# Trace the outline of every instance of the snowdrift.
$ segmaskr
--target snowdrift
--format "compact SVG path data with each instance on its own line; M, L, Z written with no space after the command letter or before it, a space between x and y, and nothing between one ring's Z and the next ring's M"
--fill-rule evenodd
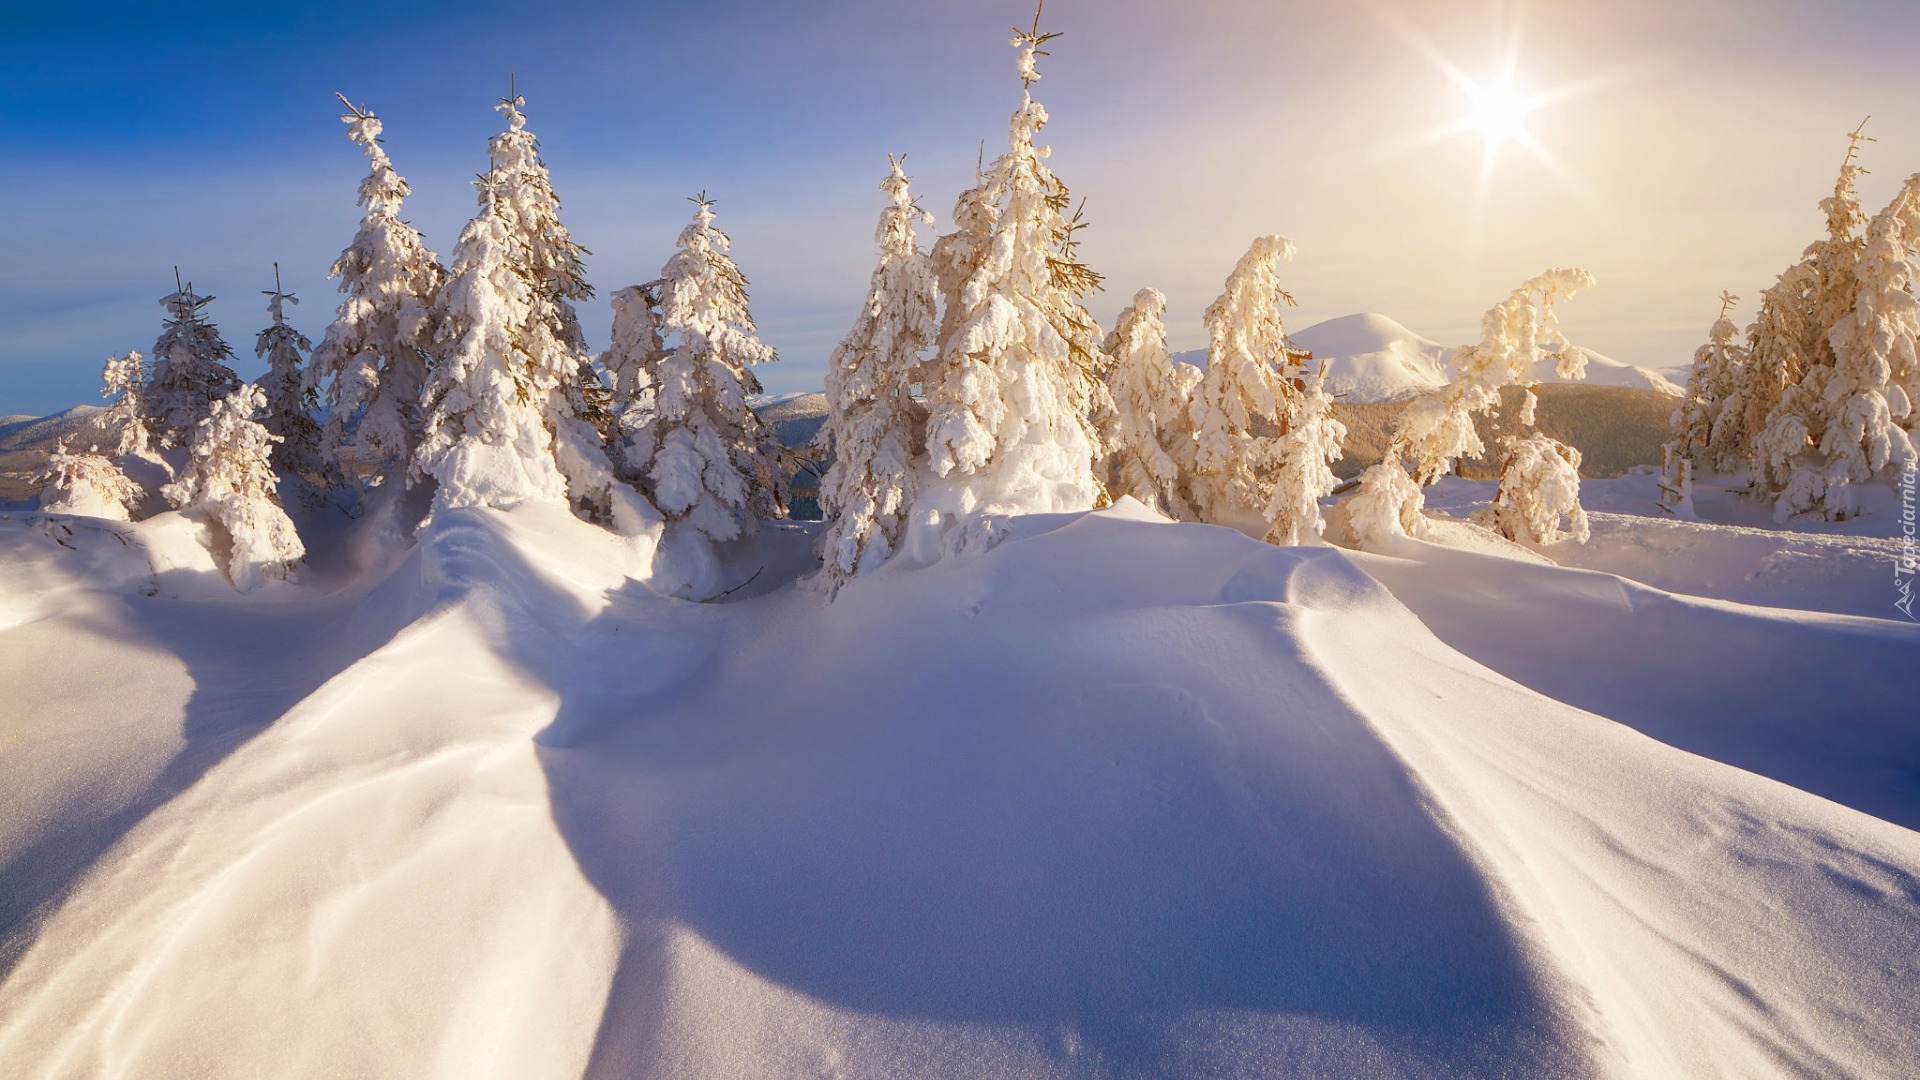
M1888 686L1834 679L1743 729L1740 711L1766 704L1762 685L1686 739L1686 705L1652 738L1598 714L1625 699L1596 689L1666 616L1609 576L1423 546L1395 558L1263 546L1224 529L1162 522L1126 502L1102 513L1016 519L1010 539L973 560L858 579L835 601L761 579L762 595L706 606L662 598L634 578L633 549L554 508L445 513L393 569L246 601L193 587L206 571L163 569L113 537L62 543L23 516L0 521L7 729L0 732L5 951L0 954L0 1076L844 1077L1331 1076L1725 1077L1905 1075L1920 1050L1920 833L1742 768L1788 757L1780 727L1811 706L1849 753L1907 746L1886 724ZM1865 641L1872 661L1916 655L1920 634L1888 622L1748 611L1704 606L1709 630L1799 650L1815 665ZM1871 785L1833 752L1827 793L1912 821L1916 793ZM1589 655L1540 627L1607 613L1610 651ZM739 557L787 566L807 534L785 528ZM1473 591L1518 569L1514 616L1474 606Z

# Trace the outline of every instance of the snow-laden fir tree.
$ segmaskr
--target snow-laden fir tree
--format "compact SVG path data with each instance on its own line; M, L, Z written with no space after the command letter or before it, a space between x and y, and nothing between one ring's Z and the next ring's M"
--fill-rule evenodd
M1580 452L1538 431L1523 437L1508 436L1502 440L1503 460L1499 488L1492 503L1476 515L1476 520L1509 538L1536 545L1549 544L1569 538L1583 544L1591 537L1587 516L1579 501L1579 476ZM1563 520L1567 523L1565 532L1560 528Z
M1595 284L1591 274L1578 268L1557 268L1528 280L1482 317L1482 340L1459 350L1453 358L1455 377L1450 383L1413 400L1397 424L1384 459L1361 474L1359 488L1346 507L1352 539L1362 547L1380 546L1401 535L1424 536L1423 488L1452 470L1458 458L1478 456L1486 449L1475 428L1474 416L1492 412L1499 404L1503 386L1526 386L1517 423L1524 428L1532 426L1537 399L1531 388L1537 363L1552 355L1557 375L1564 380L1584 377L1586 357L1558 328L1554 305ZM1401 463L1411 459L1412 475Z
M1848 518L1860 510L1856 489L1890 464L1903 464L1914 453L1908 432L1897 422L1911 413L1910 398L1893 373L1912 368L1917 321L1913 285L1917 271L1915 241L1920 238L1920 175L1905 183L1890 204L1870 221L1847 268L1855 286L1848 310L1832 323L1826 337L1827 352L1817 355L1796 383L1788 386L1755 441L1756 467L1775 497L1775 518L1783 522L1795 514L1817 510L1830 519Z
M1275 436L1284 429L1302 394L1293 381L1304 374L1298 363L1307 355L1289 345L1280 310L1294 301L1278 283L1278 263L1293 258L1294 246L1286 237L1271 235L1256 238L1226 280L1224 292L1206 310L1204 320L1209 336L1207 371L1192 394L1189 410L1196 441L1194 471L1188 479L1194 506L1200 520L1246 528L1263 517L1271 496Z
M241 382L228 363L234 355L213 324L205 320L201 309L215 298L196 294L190 281L159 301L168 313L153 351L153 363L140 401L149 437L162 448L181 445L211 410L214 402L233 392Z
M784 475L768 432L748 405L748 397L762 390L752 366L777 360L776 350L760 341L749 308L746 279L730 255L731 239L714 225L714 202L703 193L693 198L695 216L678 238L678 251L664 264L661 280L627 293L627 302L616 305L615 339L628 344L608 360L609 368L652 394L645 420L630 436L625 462L640 475L642 488L670 521L681 521L710 541L728 541L756 529L760 520L785 515Z
M1339 481L1329 466L1343 456L1342 443L1346 436L1346 426L1332 416L1332 398L1324 388L1324 367L1290 397L1290 411L1281 434L1271 442L1272 487L1262 515L1268 523L1267 542L1283 546L1301 545L1325 532L1319 500L1332 493Z
M365 211L356 235L329 270L345 296L312 359L311 381L327 380L324 442L330 454L377 473L395 473L412 460L421 435L420 403L434 341L433 305L447 274L418 231L400 217L402 202L410 193L408 182L395 171L381 143L382 122L378 116L341 98L349 111L341 117L349 137L367 156L370 170L359 186L358 203Z
M1849 146L1831 195L1819 204L1827 223L1827 236L1808 246L1800 262L1781 274L1775 285L1763 293L1761 308L1750 334L1751 356L1741 390L1741 405L1752 437L1753 475L1756 491L1774 498L1778 517L1818 506L1825 487L1824 473L1804 466L1803 452L1817 432L1808 426L1817 394L1795 390L1815 371L1833 367L1834 357L1831 329L1851 310L1862 243L1857 233L1867 219L1857 197L1857 180L1867 171L1856 162L1860 144L1869 140L1857 128L1849 137Z
M1710 329L1709 341L1697 350L1683 395L1670 420L1676 461L1691 461L1710 471L1725 474L1744 468L1750 463L1750 447L1741 411L1730 407L1743 378L1749 354L1728 314L1739 298L1723 291L1721 313Z
M92 446L85 452L73 450L67 439L62 439L33 480L40 486L39 507L47 512L66 513L128 521L144 499L144 492L112 459Z
M109 402L101 425L118 436L114 452L118 455L139 455L149 451L148 431L142 420L142 402L147 376L144 358L136 349L110 358L103 364L101 396Z
M219 400L191 434L187 467L162 492L170 504L224 534L213 550L227 552L226 573L236 589L248 593L268 579L286 578L305 553L300 537L279 502L271 459L272 446L278 439L256 420L266 405L263 392L248 384Z
M309 340L285 321L284 303L299 303L296 297L280 289L276 264L276 289L262 293L267 296L271 324L256 335L256 355L266 360L269 368L255 383L264 394L265 406L260 422L277 438L272 451L273 467L284 476L297 476L316 487L332 486L331 469L322 448L322 432L314 417L319 399L306 370L306 351L312 348Z
M491 168L476 181L480 210L458 237L449 277L437 296L435 314L437 353L423 390L422 440L415 456L415 474L437 480L435 506L446 509L475 506L509 507L527 500L565 499L581 514L634 536L658 519L636 493L616 477L605 448L605 402L571 302L592 295L583 275L584 248L575 243L558 217L559 206L533 134L525 129L524 99L515 94L500 102L509 127L489 141Z
M820 484L820 500L826 524L818 545L829 595L854 576L871 571L890 557L902 541L913 466L922 439L923 413L912 392L923 354L938 332L937 288L931 262L917 244L915 219L931 224L933 218L914 203L902 163L889 155L890 173L879 186L891 203L882 211L875 235L882 256L871 277L869 293L852 329L831 355L824 383L829 413L818 440L835 458Z
M1102 349L1114 361L1106 381L1114 406L1114 420L1106 440L1108 453L1105 480L1114 498L1129 494L1150 508L1179 520L1195 516L1184 491L1183 468L1191 469L1194 438L1188 414L1188 399L1202 376L1199 368L1170 359L1164 326L1165 296L1156 289L1140 289L1130 306L1121 312Z
M1096 425L1112 408L1101 377L1108 363L1099 351L1098 327L1079 300L1100 281L1073 251L1079 215L1068 217L1069 190L1044 164L1049 151L1033 142L1049 117L1031 93L1040 46L1057 35L1039 33L1037 19L1033 32L1014 31L1024 98L1009 122L1009 145L955 210L959 235L935 245L936 270L947 304L936 357L925 372L928 473L915 494L915 518L933 530L946 550L960 550L997 535L996 518L1010 514L1086 510L1106 498L1092 466L1100 445Z
M1698 349L1681 399L1669 421L1671 437L1664 445L1659 484L1661 507L1688 517L1693 516L1692 481L1697 462L1710 471L1726 472L1745 467L1750 460L1739 408L1728 408L1745 373L1747 349L1736 340L1739 332L1727 314L1739 298L1723 290L1721 313L1710 329L1709 342Z

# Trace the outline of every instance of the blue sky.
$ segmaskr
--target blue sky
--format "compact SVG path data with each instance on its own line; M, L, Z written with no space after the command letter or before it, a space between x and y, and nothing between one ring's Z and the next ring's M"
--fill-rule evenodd
M923 203L942 217L970 176L981 139L991 156L1019 94L1006 30L1032 11L998 0L885 3L488 3L0 5L0 77L8 104L0 269L0 413L43 412L95 399L100 362L110 353L151 346L174 265L218 301L210 308L249 375L274 261L302 302L292 321L318 339L338 298L324 271L354 230L361 159L343 135L334 90L371 105L385 120L388 150L416 190L407 213L444 257L466 216L509 71L514 72L599 296L582 309L590 339L602 341L612 291L656 274L699 188L716 194L765 337L784 357L762 375L770 391L817 388L826 353L851 322L871 266L884 153L905 151ZM1632 363L1682 364L1709 325L1724 287L1751 299L1814 236L1847 130L1870 112L1868 202L1920 167L1920 4L1885 2L1559 2L1531 7L1447 0L1371 5L1051 0L1045 22L1062 31L1035 95L1050 108L1054 169L1088 201L1085 255L1109 280L1094 312L1107 319L1143 284L1167 291L1175 347L1201 344L1200 313L1251 236L1279 231L1300 243L1286 282L1301 302L1291 326L1359 310L1382 311L1445 343L1469 340L1480 313L1516 282L1547 265L1586 265L1601 283L1563 314L1575 340ZM1596 84L1528 118L1559 172L1510 147L1479 188L1481 142L1468 135L1410 146L1467 108L1461 93L1407 41L1416 36L1475 78L1498 67L1504 32L1525 16L1516 79L1529 89Z

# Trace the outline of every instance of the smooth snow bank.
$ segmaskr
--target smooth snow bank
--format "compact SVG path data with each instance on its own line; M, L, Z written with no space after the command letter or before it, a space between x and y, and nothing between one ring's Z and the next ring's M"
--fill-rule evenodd
M1536 558L1563 566L1600 571L1671 593L1765 607L1861 616L1911 623L1897 608L1894 569L1903 554L1896 523L1888 513L1836 524L1848 531L1806 532L1730 522L1679 519L1659 507L1656 477L1631 473L1617 479L1583 481L1581 492L1593 534L1587 543L1560 542L1537 550ZM1490 502L1497 483L1448 477L1427 490L1429 508L1462 520ZM1766 504L1702 485L1696 502L1703 515L1766 520Z
M1535 693L1445 645L1372 576L1400 583L1424 617L1451 604L1476 623L1473 597L1431 603L1454 567L1261 545L1222 528L1164 523L1126 500L1109 512L1015 519L1008 541L965 562L856 579L832 606L795 587L720 606L666 600L632 579L631 548L551 507L444 514L406 561L366 591L311 612L336 650L314 650L278 606L98 589L0 637L9 658L23 633L43 633L37 700L102 711L143 655L165 688L144 724L163 734L212 710L243 719L71 877L28 930L0 988L0 1076L818 1077L1393 1076L1661 1077L1902 1076L1920 1053L1920 834L1682 750ZM1462 554L1462 592L1522 574L1513 637L1535 633L1538 613L1598 575L1431 548L1433 559ZM1860 742L1887 734L1852 718L1888 688L1836 681L1816 706ZM1563 637L1525 672L1622 673ZM1776 637L1732 640L1833 652L1819 625L1787 618ZM1 589L41 543L0 526ZM769 529L765 565L789 564L805 534ZM7 721L38 739L77 719L35 711ZM52 648L83 622L94 635L70 666ZM21 831L44 846L61 826L52 812ZM204 666L259 670L269 693Z

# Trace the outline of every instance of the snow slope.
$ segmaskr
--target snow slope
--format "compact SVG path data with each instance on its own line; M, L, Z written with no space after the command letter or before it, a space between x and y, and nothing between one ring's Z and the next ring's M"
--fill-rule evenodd
M812 1077L1397 1076L1658 1077L1905 1076L1920 1050L1920 834L1773 778L1911 823L1917 798L1865 766L1912 761L1890 682L1850 677L1920 655L1920 631L1881 620L1786 614L1664 596L1603 575L1423 544L1393 558L1263 546L1224 529L1162 522L1126 501L1108 512L1016 519L1011 540L972 561L857 580L835 603L765 578L724 605L668 601L634 580L635 551L554 508L446 514L396 568L247 601L203 586L206 572L103 535L63 536L32 515L0 518L3 671L0 1076ZM1737 696L1716 706L1701 692L1651 719L1630 709L1717 662ZM805 553L806 531L783 527L736 557L776 568ZM1783 649L1821 666L1859 652L1836 676L1753 673ZM1662 666L1691 619L1710 642ZM1616 711L1660 741L1575 706Z

